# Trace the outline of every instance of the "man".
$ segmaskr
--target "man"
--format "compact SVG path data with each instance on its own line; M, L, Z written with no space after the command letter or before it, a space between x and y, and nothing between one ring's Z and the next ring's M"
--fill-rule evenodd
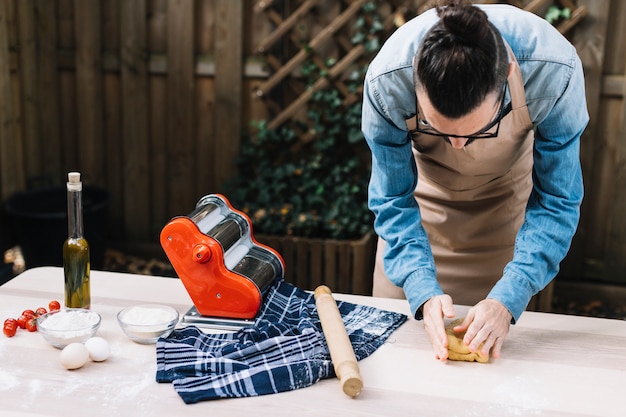
M364 86L362 129L372 153L372 173L369 189L369 205L375 216L375 229L380 237L374 279L374 295L391 297L406 296L416 319L423 319L437 359L444 361L448 358L445 320L455 316L453 303L473 305L462 323L454 329L465 333L464 342L473 353L479 349L498 358L510 324L518 320L533 295L543 289L554 277L576 230L583 190L579 153L579 139L588 122L582 66L573 46L548 23L535 15L509 5L474 6L456 1L431 9L403 25L389 38L369 67Z

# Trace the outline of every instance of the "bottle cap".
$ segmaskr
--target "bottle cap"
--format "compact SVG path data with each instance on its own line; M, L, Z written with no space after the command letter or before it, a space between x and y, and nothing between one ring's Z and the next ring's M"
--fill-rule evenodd
M68 174L68 178L69 182L73 183L77 183L80 182L80 173L78 172L71 172L69 173Z
M80 178L80 173L78 172L69 172L68 175L67 189L70 191L81 191L82 189L82 184Z

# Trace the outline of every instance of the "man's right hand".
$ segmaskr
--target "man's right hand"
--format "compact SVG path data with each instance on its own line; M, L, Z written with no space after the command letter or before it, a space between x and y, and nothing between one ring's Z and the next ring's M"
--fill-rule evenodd
M431 341L436 359L445 362L448 357L448 339L445 328L444 317L449 319L455 317L455 312L451 295L445 294L430 298L423 306L422 310L425 329Z

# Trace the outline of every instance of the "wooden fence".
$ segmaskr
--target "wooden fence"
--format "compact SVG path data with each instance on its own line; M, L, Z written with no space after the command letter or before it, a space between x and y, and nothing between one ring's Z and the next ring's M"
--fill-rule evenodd
M15 192L64 183L67 171L80 170L86 183L109 190L109 237L114 241L156 243L162 226L173 216L190 213L201 195L224 190L222 182L236 173L234 158L238 154L242 132L247 131L251 120L272 119L279 123L291 103L277 103L258 93L282 84L282 77L292 74L298 65L283 56L271 56L263 45L294 35L293 31L276 31L281 27L297 28L301 19L309 19L310 40L332 33L337 18L350 9L360 7L362 1L296 0L285 1L221 0L0 0L0 194L4 201ZM583 140L582 159L587 189L581 226L563 270L564 277L585 277L626 283L626 188L624 115L625 67L626 4L615 0L577 0L587 14L566 30L584 61L591 122ZM408 18L424 9L424 1L382 1L389 19ZM534 0L510 2L540 14L552 1ZM6 217L0 223L2 247L12 244Z

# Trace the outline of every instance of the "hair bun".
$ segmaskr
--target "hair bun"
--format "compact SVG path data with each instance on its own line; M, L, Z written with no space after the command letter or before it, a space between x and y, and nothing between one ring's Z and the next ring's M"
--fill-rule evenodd
M459 42L464 44L475 45L479 43L489 36L489 27L488 18L485 12L479 8L468 4L461 4L454 2L444 7L441 6L437 7L437 13L440 18L445 30Z

